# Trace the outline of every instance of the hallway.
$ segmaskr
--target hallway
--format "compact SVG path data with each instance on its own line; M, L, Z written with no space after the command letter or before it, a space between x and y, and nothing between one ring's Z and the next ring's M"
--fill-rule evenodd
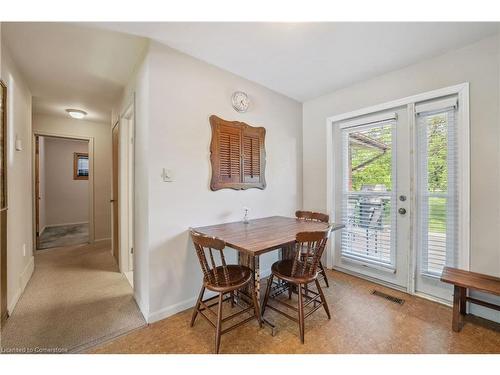
M89 234L88 228L89 226L87 222L83 224L74 224L49 227L43 231L40 237L38 250L81 244L87 243Z
M103 241L93 245L75 246L40 252L35 255L35 271L12 315L7 321L5 328L2 332L1 347L4 352L27 352L31 349L43 352L78 352L134 329L146 324L133 298L133 291L124 275L119 272L110 251L110 241Z

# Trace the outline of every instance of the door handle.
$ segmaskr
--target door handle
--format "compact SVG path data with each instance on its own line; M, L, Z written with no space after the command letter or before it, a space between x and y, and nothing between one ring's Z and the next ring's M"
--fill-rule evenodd
M110 203L113 203L117 201L113 199L112 199L111 198Z
M407 212L405 208L399 208L398 210L399 214L403 215L407 213L405 212Z

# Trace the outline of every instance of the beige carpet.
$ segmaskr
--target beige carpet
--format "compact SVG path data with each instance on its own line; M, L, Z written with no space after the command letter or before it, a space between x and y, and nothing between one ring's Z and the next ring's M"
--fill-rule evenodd
M60 249L38 252L35 257L35 271L23 294L1 333L0 344L3 352L78 352L137 328L146 324L133 298L133 291L125 276L119 272L110 251L110 242L106 242L92 245L74 246Z

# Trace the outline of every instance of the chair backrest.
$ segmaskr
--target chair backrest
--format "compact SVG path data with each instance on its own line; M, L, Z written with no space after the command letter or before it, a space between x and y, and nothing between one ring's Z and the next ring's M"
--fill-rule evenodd
M225 242L217 238L204 235L191 229L190 233L199 261L205 280L212 285L219 286L224 282L229 283L229 275L225 259L223 250L225 247ZM217 271L217 267L222 267L222 275ZM217 257L219 261L219 266L216 261Z
M302 275L305 276L312 276L317 272L319 263L332 229L331 225L329 228L323 231L301 232L296 234L295 251L292 269L292 276Z
M297 210L295 214L297 218L305 220L315 221L327 223L329 222L329 217L327 214L319 213L320 212L305 211Z

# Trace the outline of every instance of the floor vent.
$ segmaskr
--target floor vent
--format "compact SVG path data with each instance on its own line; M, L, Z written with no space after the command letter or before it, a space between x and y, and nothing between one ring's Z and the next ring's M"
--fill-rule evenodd
M392 302L396 303L400 305L403 305L405 301L404 299L400 298L384 293L377 290L372 290L371 294L374 295L384 298Z

